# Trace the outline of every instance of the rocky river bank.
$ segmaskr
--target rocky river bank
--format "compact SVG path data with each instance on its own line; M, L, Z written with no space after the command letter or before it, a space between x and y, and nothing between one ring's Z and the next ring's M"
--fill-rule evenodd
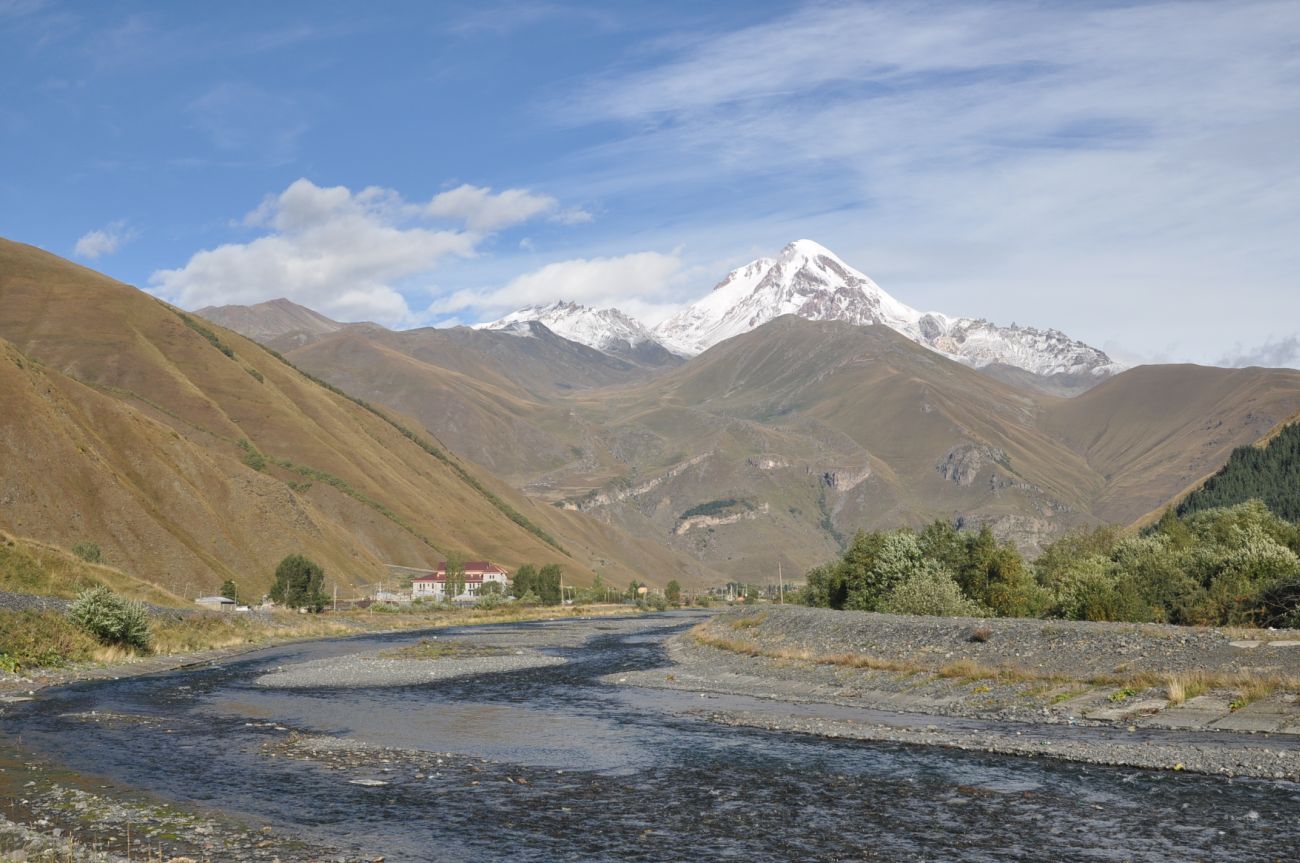
M788 606L735 608L668 641L669 667L612 676L610 682L762 699L765 705L743 709L703 709L714 721L835 737L915 743L1088 762L1300 781L1300 632L1232 631L1165 626L1002 619L931 618L846 612Z

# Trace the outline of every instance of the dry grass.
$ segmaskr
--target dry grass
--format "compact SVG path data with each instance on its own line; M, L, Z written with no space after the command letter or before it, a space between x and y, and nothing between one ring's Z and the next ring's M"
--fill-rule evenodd
M69 551L34 539L12 536L0 531L0 590L71 599L82 591L94 587L103 586L122 596L165 606L183 606L188 604L187 600L110 566L86 562Z
M1167 676L1164 683L1166 697L1173 706L1179 705L1208 691L1214 686L1210 676L1203 672L1198 671L1187 673Z
M767 618L767 614L762 613L737 618L729 623L731 629L739 631L759 627Z
M1033 681L1056 682L1063 679L1058 675L1035 672L1016 666L987 666L965 659L939 665L908 660L889 659L858 653L817 654L809 651L786 648L766 648L750 640L714 633L708 622L697 625L689 634L699 644L744 655L780 660L804 661L812 664L893 672L904 674L932 673L939 677L966 681L991 680L1013 683Z
M1150 672L1128 673L1121 670L1111 674L1073 678L1066 675L1029 669L1013 665L987 665L965 658L939 665L911 660L876 657L858 653L818 654L805 650L765 647L751 640L715 632L711 621L698 625L689 632L693 640L702 645L753 657L910 674L927 673L941 678L971 682L993 680L1004 683L1038 683L1052 688L1064 684L1074 684L1073 688L1051 699L1051 703L1067 700L1097 686L1116 687L1116 701L1153 690L1162 690L1173 706L1212 689L1234 692L1233 710L1281 691L1300 693L1300 678L1285 675L1244 672L1215 673L1199 671L1175 675Z

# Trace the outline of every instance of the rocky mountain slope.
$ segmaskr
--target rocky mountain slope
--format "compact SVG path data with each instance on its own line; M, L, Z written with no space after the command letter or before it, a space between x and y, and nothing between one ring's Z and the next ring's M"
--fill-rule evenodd
M858 325L884 325L943 355L976 368L999 364L1049 379L1064 375L1092 383L1120 370L1104 353L1058 331L1016 326L998 326L985 320L951 317L935 312L922 313L895 299L865 275L848 265L826 248L808 239L789 244L775 259L762 258L732 272L707 295L654 329L654 335L668 348L689 357L788 313L809 320L836 320Z
M109 562L182 596L212 591L228 576L254 591L267 585L276 561L289 552L305 552L322 563L343 588L383 580L386 562L425 566L452 550L513 566L528 561L556 561L579 580L599 569L613 581L653 575L697 581L709 575L701 566L579 514L536 504L427 436L415 420L359 402L318 383L252 341L182 312L132 288L29 246L0 240L0 404L0 529L67 547L80 542L97 542Z
M524 337L532 336L535 329L528 325L536 321L561 337L634 362L655 367L680 363L680 358L666 350L646 327L617 309L595 309L571 302L558 301L547 305L525 307L495 321L477 325L476 329L501 331Z

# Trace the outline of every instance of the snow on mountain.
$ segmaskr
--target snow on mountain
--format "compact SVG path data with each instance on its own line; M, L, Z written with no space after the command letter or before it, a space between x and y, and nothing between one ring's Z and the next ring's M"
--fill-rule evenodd
M524 334L517 325L523 322L538 321L561 337L606 352L616 352L633 348L647 342L657 341L646 327L617 309L613 308L598 310L572 302L559 301L551 304L525 307L509 314L497 321L476 325L476 329L504 330Z
M1058 331L1016 326L998 326L982 319L954 318L935 312L922 313L893 298L863 273L849 266L823 246L807 239L788 244L776 259L762 258L731 272L709 294L653 329L653 335L670 350L690 357L726 339L747 332L781 315L792 314L811 320L839 320L858 325L883 324L925 346L958 361L977 368L1000 363L1045 376L1061 374L1104 376L1122 369L1105 354Z

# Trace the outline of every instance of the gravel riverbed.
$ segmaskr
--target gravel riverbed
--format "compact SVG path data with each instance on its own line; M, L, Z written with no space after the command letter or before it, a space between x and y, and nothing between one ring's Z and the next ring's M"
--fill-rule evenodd
M1234 690L1209 688L1176 702L1163 685L1134 687L1098 680L1098 676L1151 675L1293 675L1300 672L1297 632L1262 632L1253 640L1217 630L1047 621L906 617L785 606L736 609L718 616L694 633L679 634L667 644L671 667L608 676L609 683L761 699L767 703L742 709L701 707L698 713L718 722L838 737L931 744L1020 755L1042 755L1079 761L1300 781L1300 699L1282 686L1245 703ZM867 656L894 664L896 671L853 666L852 660ZM960 662L971 663L964 672L951 670ZM1004 676L985 673L998 668L1010 669Z

